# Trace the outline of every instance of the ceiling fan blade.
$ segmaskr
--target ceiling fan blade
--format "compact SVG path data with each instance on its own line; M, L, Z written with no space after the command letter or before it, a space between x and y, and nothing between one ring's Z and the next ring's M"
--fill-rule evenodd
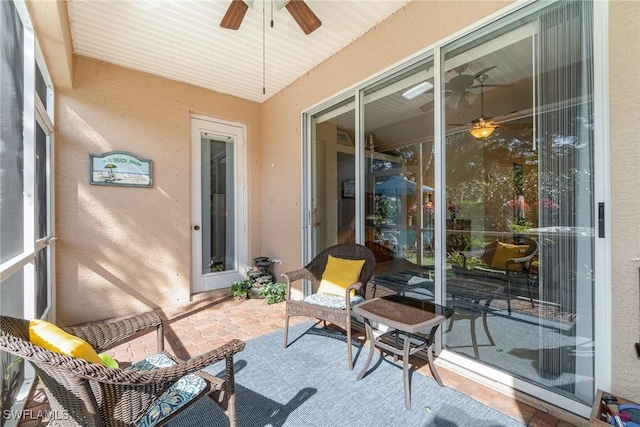
M240 0L232 0L220 24L221 27L228 29L235 30L239 29L239 28L248 9L248 5L244 1Z
M495 65L483 69L476 73L473 77L475 79L476 79L484 74L489 71L497 67L497 65Z
M434 110L434 106L432 102L430 102L420 106L419 109L424 113L429 113L433 111Z
M500 128L507 129L521 129L528 130L533 129L533 124L529 123L504 123L506 124L500 123L496 123Z
M462 97L461 97L457 104L457 108L462 109L467 109L471 108L471 104L465 95Z
M322 23L319 19L303 0L291 0L285 6L294 19L303 31L307 35L314 31L321 26Z

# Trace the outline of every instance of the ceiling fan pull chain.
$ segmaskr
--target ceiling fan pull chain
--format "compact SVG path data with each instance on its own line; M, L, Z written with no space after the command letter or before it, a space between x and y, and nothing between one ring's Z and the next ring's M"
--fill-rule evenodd
M271 6L271 14L270 27L273 28L274 26L274 6L275 0L273 0L270 2Z

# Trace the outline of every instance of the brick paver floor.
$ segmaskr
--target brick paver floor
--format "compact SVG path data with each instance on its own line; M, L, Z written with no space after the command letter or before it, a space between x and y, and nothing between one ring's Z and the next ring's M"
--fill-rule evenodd
M165 349L181 358L189 358L221 345L230 339L235 338L245 341L284 328L284 304L266 305L263 300L256 299L242 300L233 299L229 292L219 292L184 307L159 312L167 319ZM572 420L573 424L560 420L546 412L479 384L441 367L439 372L445 385L464 393L477 400L513 417L529 426L544 427L570 427L576 425L588 425L587 420ZM154 353L156 349L155 333L149 333L117 347L108 352L118 360L125 361L135 361ZM48 408L47 400L40 386L37 383L27 404L28 414L45 413ZM431 376L428 364L424 359L412 359L413 367L422 374ZM18 426L23 427L37 427L49 425L46 419L23 419ZM307 321L305 317L292 317L291 325ZM363 332L354 330L354 338L362 341L365 337Z

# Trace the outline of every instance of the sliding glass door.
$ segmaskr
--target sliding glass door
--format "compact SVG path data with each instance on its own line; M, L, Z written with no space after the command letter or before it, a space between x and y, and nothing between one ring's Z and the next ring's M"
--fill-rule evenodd
M558 3L524 22L477 37L461 39L443 48L443 96L445 108L444 175L446 184L443 196L446 201L446 249L444 291L446 302L457 309L445 336L445 348L584 403L591 402L594 388L593 313L595 225L593 110L593 68L591 52L591 5L587 2Z
M563 399L561 405L579 414L588 411L595 389L596 332L594 325L596 277L601 277L603 258L598 253L596 177L603 171L595 162L597 119L594 115L594 96L593 2L560 1L551 3L535 3L399 65L306 114L305 175L305 254L309 259L323 248L339 242L354 241L368 246L377 257L375 279L368 296L398 293L455 307L455 314L441 335L442 358L547 400Z

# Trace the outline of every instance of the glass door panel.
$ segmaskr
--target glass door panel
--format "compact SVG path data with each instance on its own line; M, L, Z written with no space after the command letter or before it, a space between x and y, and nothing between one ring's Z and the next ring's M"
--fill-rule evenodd
M320 113L312 117L312 141L311 218L312 256L327 247L340 243L356 242L356 215L355 128L354 100L351 98L328 110Z
M444 295L457 311L445 333L444 347L463 356L477 360L567 397L590 405L593 395L594 356L593 352L594 226L592 97L593 85L590 49L590 3L586 2L562 2L541 12L527 23L478 38L459 41L443 49L443 97L445 108L444 180L446 206L441 207L446 219Z
M423 271L422 266L433 265L434 256L432 243L433 227L434 158L433 143L434 116L433 109L433 61L429 58L365 90L364 103L365 171L365 243L376 255L376 276L383 277L400 272L413 271L420 276Z
M234 139L211 135L205 132L202 136L202 161L201 166L202 188L202 273L221 272L235 269L235 234L234 213L235 183L233 178L234 164L233 156L234 148Z

